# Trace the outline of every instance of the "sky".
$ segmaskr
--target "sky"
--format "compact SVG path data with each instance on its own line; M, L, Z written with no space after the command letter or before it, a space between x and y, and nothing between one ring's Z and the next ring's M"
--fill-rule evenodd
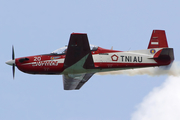
M143 49L147 49L150 37L153 29L161 29L166 31L169 47L174 48L175 62L179 63L180 57L178 53L180 50L179 46L180 24L179 25L180 17L179 13L180 9L180 1L176 0L169 1L167 0L153 0L149 1L145 0L94 0L89 1L83 0L70 0L66 1L58 0L15 0L1 0L0 3L0 66L0 120L30 120L34 119L53 120L138 120L158 120L160 119L167 120L171 119L176 120L180 120L180 78L178 75L174 76L162 75L158 76L138 75L131 76L127 75L95 75L78 91L67 91L63 90L62 75L31 75L23 73L16 68L15 78L13 81L11 66L6 65L5 62L11 59L12 53L12 45L14 45L16 58L26 56L49 53L68 44L69 39L71 32L79 32L88 34L89 43L105 48L111 48L122 51Z

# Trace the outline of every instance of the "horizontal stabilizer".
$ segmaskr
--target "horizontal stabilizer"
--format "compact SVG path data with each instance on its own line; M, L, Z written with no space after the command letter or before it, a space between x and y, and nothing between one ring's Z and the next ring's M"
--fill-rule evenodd
M148 59L154 59L159 65L163 64L164 65L169 65L174 59L174 55L173 48L164 48L160 50L153 56L155 57L151 58Z
M163 48L158 56L156 55L153 57L155 58L163 60L169 60L173 61L174 59L174 55L173 48ZM157 54L158 54L158 53L157 52Z

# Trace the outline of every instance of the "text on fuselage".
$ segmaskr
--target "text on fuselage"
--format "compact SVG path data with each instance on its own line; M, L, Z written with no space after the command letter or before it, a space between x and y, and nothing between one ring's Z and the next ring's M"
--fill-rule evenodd
M37 61L33 63L32 62L32 66L58 66L58 61L52 61L54 60L48 61L50 60L44 61L40 61L42 60L41 57L34 57L34 61Z
M34 63L33 62L32 66L58 66L58 61L39 61Z
M124 62L137 62L141 63L143 61L142 58L142 57L137 56L139 57L135 56L120 56L121 61Z
M114 54L114 55L111 56L112 61L116 61L127 62L139 63L143 62L143 58L139 56L118 56Z

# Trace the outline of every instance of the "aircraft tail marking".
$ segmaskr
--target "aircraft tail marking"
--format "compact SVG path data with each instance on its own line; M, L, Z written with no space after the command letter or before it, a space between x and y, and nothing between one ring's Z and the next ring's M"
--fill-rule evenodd
M148 49L155 48L168 48L168 45L165 32L164 30L153 30L152 34L148 47Z

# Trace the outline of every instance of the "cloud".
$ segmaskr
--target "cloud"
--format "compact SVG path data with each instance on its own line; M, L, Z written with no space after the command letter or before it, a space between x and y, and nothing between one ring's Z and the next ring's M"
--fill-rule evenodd
M132 115L131 120L180 120L180 76L177 77L171 76L169 77L168 77L166 81L159 87L154 88L143 100L137 107L137 109Z

